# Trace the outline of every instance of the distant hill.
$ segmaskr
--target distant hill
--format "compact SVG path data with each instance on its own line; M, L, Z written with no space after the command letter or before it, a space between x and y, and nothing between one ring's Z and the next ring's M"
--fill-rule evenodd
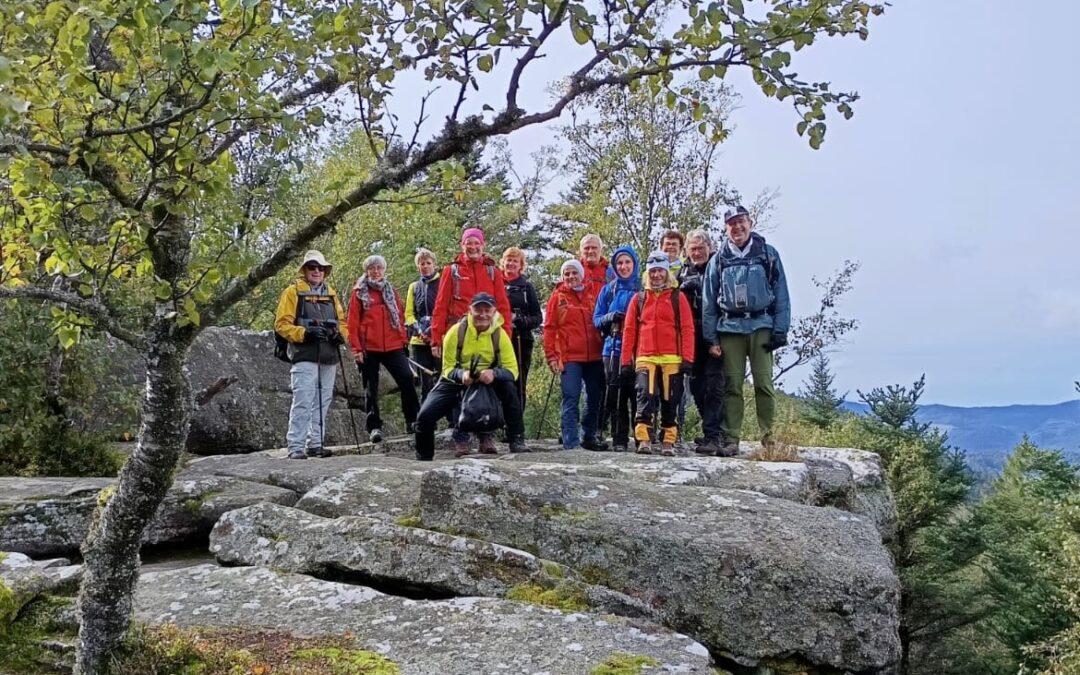
M966 451L969 463L975 469L999 471L1007 454L1021 439L1025 432L1039 447L1062 450L1075 461L1080 462L1080 399L1051 405L1013 405L997 407L964 407L930 404L921 406L917 416L920 421L931 423L948 432L950 444ZM861 415L866 413L867 405L855 402L845 402L844 407Z

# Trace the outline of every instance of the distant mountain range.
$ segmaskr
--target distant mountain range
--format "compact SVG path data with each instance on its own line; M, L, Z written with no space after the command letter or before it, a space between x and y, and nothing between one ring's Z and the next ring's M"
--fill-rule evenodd
M1025 434L1037 445L1043 448L1061 450L1074 461L1080 462L1080 399L1051 405L1013 405L997 407L965 407L931 404L921 406L916 417L921 421L929 422L948 433L950 444L966 451L969 464L976 470L1000 471L1006 456ZM867 405L855 402L845 402L844 407L859 414L867 413Z

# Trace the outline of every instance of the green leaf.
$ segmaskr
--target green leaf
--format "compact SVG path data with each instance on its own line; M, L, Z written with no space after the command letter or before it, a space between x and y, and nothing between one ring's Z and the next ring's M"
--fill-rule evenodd
M572 18L570 22L571 29L574 40L580 45L584 45L588 43L591 36L591 31L587 30L576 18Z
M480 56L477 60L477 66L481 71L486 72L490 72L493 67L493 60L492 56L488 54L485 54Z
M698 72L699 79L703 81L707 81L714 76L714 70L712 66L707 65L701 67Z

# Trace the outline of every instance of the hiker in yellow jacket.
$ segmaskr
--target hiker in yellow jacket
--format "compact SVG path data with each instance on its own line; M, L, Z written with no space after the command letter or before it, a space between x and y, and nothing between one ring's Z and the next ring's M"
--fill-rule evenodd
M279 299L275 319L275 333L288 342L286 357L292 365L290 370L292 399L287 440L290 459L303 459L309 457L328 457L331 453L323 444L326 414L333 396L335 377L339 359L338 349L348 338L344 311L336 293L326 282L333 268L319 251L311 250L305 254L298 280L284 289Z
M443 342L441 376L423 404L416 422L416 455L418 460L431 461L434 453L434 433L436 422L457 406L466 387L477 382L493 388L503 407L511 452L526 452L522 414L515 385L518 372L511 339L502 328L503 318L496 310L496 301L490 294L481 292L472 297L468 315L446 330ZM462 457L470 452L469 434L460 435L455 432L454 457ZM491 433L480 434L479 451L484 454L498 454Z

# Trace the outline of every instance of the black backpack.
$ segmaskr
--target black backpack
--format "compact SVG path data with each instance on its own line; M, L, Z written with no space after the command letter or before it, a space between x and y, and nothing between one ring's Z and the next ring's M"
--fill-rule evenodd
M288 353L288 349L289 341L276 331L274 331L275 344L274 345L274 357L286 363L292 364L293 362ZM297 290L297 305L294 314L295 320L299 320L303 307L303 295Z

